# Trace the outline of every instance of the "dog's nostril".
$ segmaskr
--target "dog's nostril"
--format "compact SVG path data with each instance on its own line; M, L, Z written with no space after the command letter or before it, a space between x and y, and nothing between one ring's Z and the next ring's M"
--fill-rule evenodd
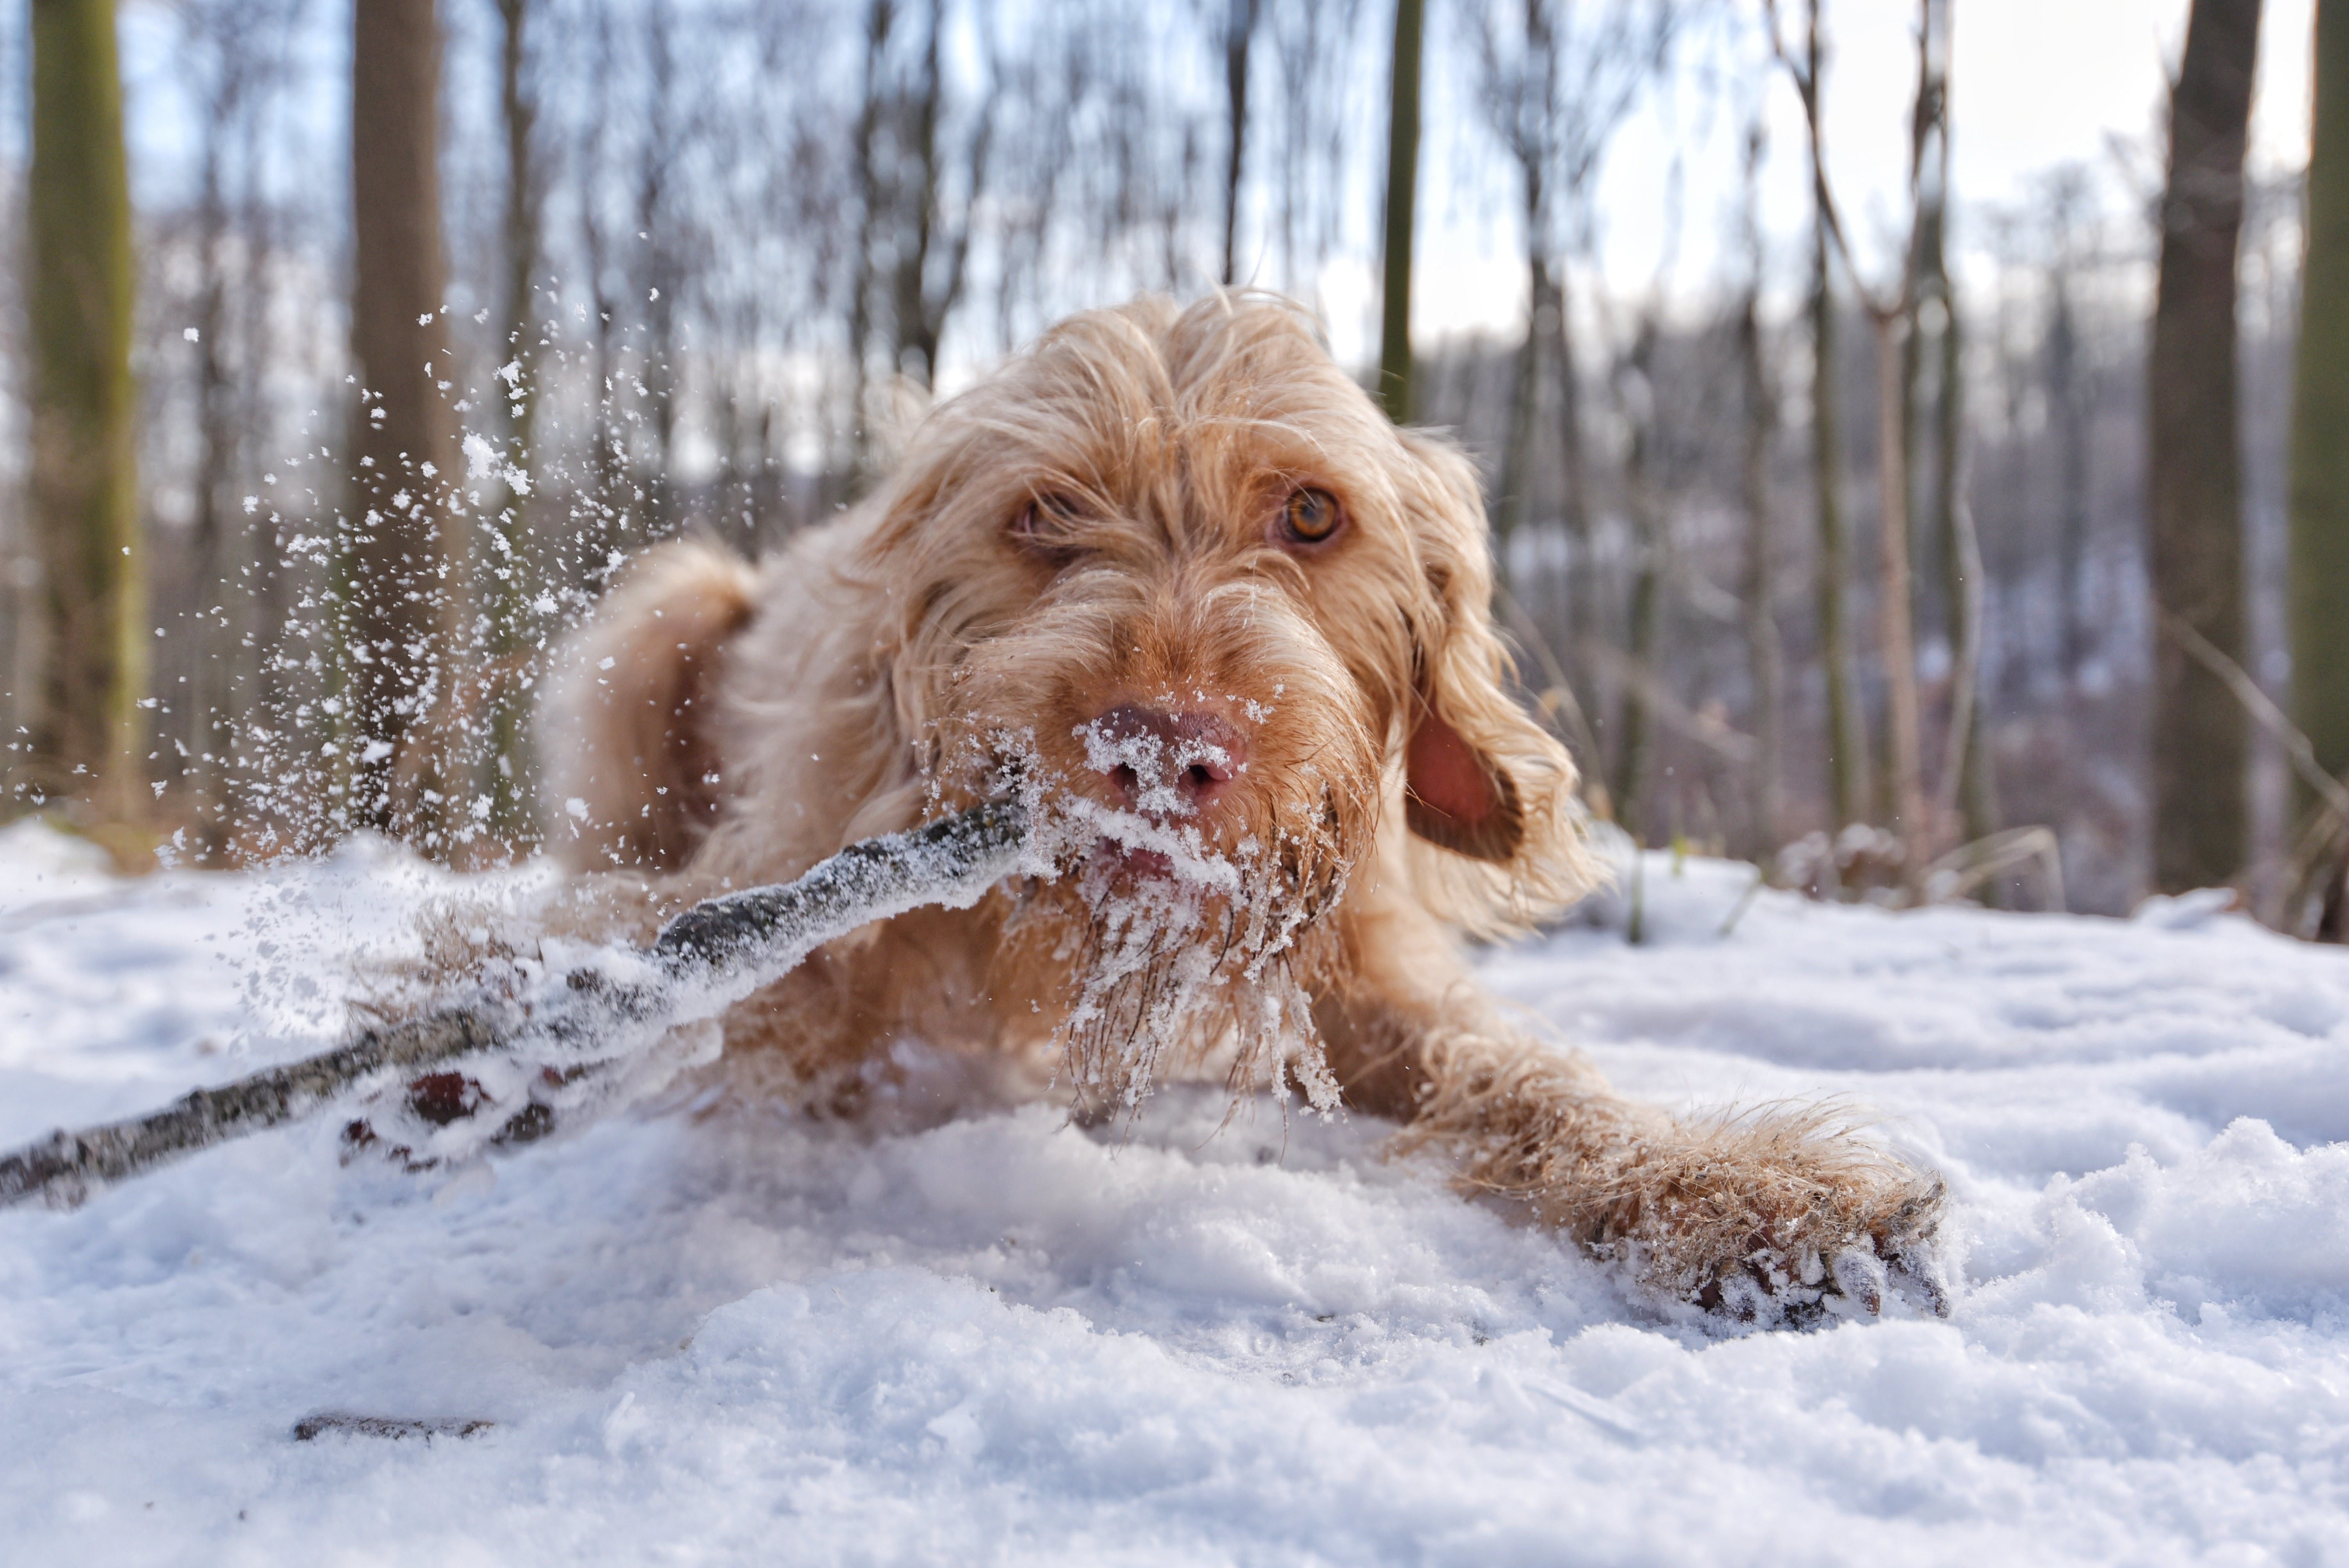
M1136 798L1139 790L1139 779L1135 769L1131 765L1120 764L1112 770L1110 777L1120 797L1130 803Z

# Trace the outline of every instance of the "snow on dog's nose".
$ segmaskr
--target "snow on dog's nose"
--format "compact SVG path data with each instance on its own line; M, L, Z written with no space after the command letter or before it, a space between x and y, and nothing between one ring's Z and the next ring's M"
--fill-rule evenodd
M1143 815L1162 819L1196 816L1227 793L1246 762L1247 744L1237 727L1220 717L1207 712L1168 713L1128 703L1113 707L1074 731L1086 746L1087 766L1110 779L1123 806Z

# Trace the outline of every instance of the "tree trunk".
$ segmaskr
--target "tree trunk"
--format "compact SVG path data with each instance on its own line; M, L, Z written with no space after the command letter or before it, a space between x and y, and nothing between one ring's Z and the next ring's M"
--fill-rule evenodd
M147 660L141 541L136 492L136 394L129 362L134 287L129 198L113 0L36 0L32 7L33 95L27 305L32 349L31 511L41 565L44 644L31 741L36 790L78 798L101 819L126 820L140 808L140 712Z
M1852 663L1847 612L1848 542L1841 501L1842 464L1836 318L1829 259L1828 196L1823 150L1823 90L1826 55L1820 22L1820 0L1810 0L1806 47L1807 117L1814 203L1811 294L1813 466L1818 533L1816 608L1826 707L1826 720L1833 831L1865 814L1867 738L1851 681Z
M1651 377L1658 328L1651 318L1642 321L1623 374L1618 376L1619 399L1629 434L1623 468L1627 506L1635 531L1635 565L1628 611L1629 677L1623 683L1618 736L1617 769L1613 790L1619 823L1643 846L1651 828L1645 789L1653 748L1648 685L1660 678L1661 595L1668 545L1653 470L1655 414Z
M1915 32L1918 74L1911 114L1910 162L1911 217L1903 330L1900 422L1911 561L1937 557L1940 490L1949 464L1939 412L1946 402L1940 354L1951 296L1944 248L1947 211L1945 0L1919 0L1919 25ZM1940 622L1954 655L1958 641L1955 600L1949 583L1921 571L1915 573L1911 606L1912 625L1921 635Z
M1965 449L1962 319L1954 290L1945 288L1945 325L1940 342L1940 399L1937 413L1940 465L1936 474L1934 501L1952 645L1952 705L1943 799L1955 801L1966 842L1977 841L2000 830L1992 763L1985 745L1981 676L1984 583L1982 563L1965 489L1970 469Z
M1380 397L1392 419L1402 425L1413 418L1414 371L1410 334L1415 192L1419 150L1423 0L1397 0L1392 59L1390 133L1385 206Z
M1964 841L1978 841L1997 829L1988 761L1982 744L1979 676L1982 614L1979 550L1961 489L1966 474L1961 304L1949 274L1951 139L1950 70L1952 52L1951 0L1926 0L1920 37L1920 88L1914 147L1917 172L1915 310L1911 314L1911 389L1921 380L1930 335L1934 389L1930 487L1926 511L1938 555L1940 603L1951 659L1950 724L1939 802L1956 808ZM1929 334L1919 330L1937 314L1939 326Z
M910 150L917 179L911 200L901 202L893 311L895 350L891 368L899 375L914 374L926 391L935 387L938 340L927 312L929 262L940 176L939 129L942 114L941 35L944 19L943 0L931 0L919 90L908 105L901 133L912 141L910 150L901 143L897 150L901 167ZM902 226L910 221L910 235Z
M2194 0L2171 110L2169 165L2161 211L2161 246L2149 366L2148 554L2157 617L2172 614L2239 665L2246 655L2236 351L2236 263L2243 201L2242 169L2261 10L2259 0ZM2164 892L2224 882L2240 871L2247 857L2247 717L2220 676L2157 628L2152 721L2154 878Z
M947 152L940 139L947 103L941 56L947 18L944 0L932 0L918 95L912 102L911 135L917 178L912 200L899 220L911 222L911 236L899 235L895 315L897 351L895 368L903 373L913 367L925 392L934 390L940 365L943 331L965 288L975 212L983 202L991 153L993 113L991 87L981 88L977 122L969 133L964 210L959 222L949 223L944 203Z
M677 318L680 284L678 250L683 226L671 223L667 200L678 164L672 0L653 0L645 7L646 119L637 182L636 222L647 271L636 282L644 291L644 360L639 390L648 407L653 441L644 455L639 488L645 497L646 528L650 538L666 537L678 523L674 460L678 416L679 350Z
M228 216L223 170L228 138L240 109L243 37L225 29L215 37L221 75L206 105L201 143L195 248L199 284L194 325L198 357L196 395L199 449L190 552L193 573L201 583L233 583L223 526L239 441L238 418L225 358ZM182 717L187 739L196 847L203 861L217 861L230 842L229 781L236 641L200 612L186 634L197 638Z
M1227 96L1227 160L1225 191L1221 283L1227 288L1237 283L1236 260L1237 224L1245 164L1251 46L1257 26L1260 0L1231 0L1225 41L1226 70Z
M2050 277L2051 314L2046 344L2048 399L2058 450L2059 510L2057 536L2059 592L2061 595L2062 666L2067 682L2076 683L2085 660L2088 639L2083 599L2088 520L2087 503L2086 402L2080 381L2078 333L2068 266L2060 261Z
M1537 253L1527 257L1529 301L1526 332L1516 357L1506 442L1494 522L1496 571L1505 583L1508 578L1509 544L1529 516L1534 422L1538 404L1541 350L1549 288L1547 263Z
M1911 614L1912 576L1909 531L1909 484L1903 438L1902 348L1904 313L1870 311L1878 381L1879 637L1885 677L1889 807L1904 850L1904 876L1914 883L1930 854L1930 835L1921 784L1921 731Z
M1556 338L1554 355L1559 400L1563 521L1569 546L1560 599L1570 624L1569 644L1595 629L1596 581L1592 564L1588 470L1580 403L1581 387L1568 289L1570 273L1563 260L1550 281Z
M446 851L443 819L453 814L449 764L433 740L433 717L450 695L462 599L463 520L452 503L459 460L455 416L440 384L454 378L442 306L446 280L437 162L440 38L433 0L355 0L352 157L356 273L351 325L362 390L352 446L357 465L344 566L348 602L344 651L349 822L413 836L425 850Z
M2349 772L2349 3L2320 0L2315 21L2314 100L2311 157L2306 187L2305 245L2291 452L2290 574L2293 697L2296 722L2310 739L2318 768L2336 778Z
M501 107L504 140L506 185L502 235L504 246L503 312L506 345L514 374L503 378L511 461L526 470L531 456L536 405L534 374L538 326L531 279L541 253L539 193L533 135L538 108L525 78L526 35L534 0L496 0L502 24Z
M591 390L594 404L586 418L591 438L590 480L594 507L601 530L591 554L627 550L639 541L631 535L629 512L625 507L625 437L616 406L621 300L613 291L615 235L601 212L601 203L592 200L579 202L580 231L592 315ZM598 6L590 13L590 69L601 79L614 78L619 70L611 9ZM599 186L611 176L607 148L612 130L608 117L597 117L590 128L583 161L592 186Z
M507 459L518 471L528 473L533 455L538 330L531 278L540 253L539 208L533 133L537 108L525 78L526 33L533 0L496 0L502 24L501 105L505 144L504 282L504 338L510 361L499 373L507 412ZM492 665L483 673L490 712L485 784L492 809L487 827L496 843L514 849L527 848L536 840L535 769L529 748L529 695L517 677L514 664L523 646L535 556L523 513L527 493L507 483L491 548L479 564L495 606L489 633Z
M879 144L887 107L885 101L885 61L895 15L893 0L871 0L866 15L862 98L853 139L852 167L859 211L848 332L854 378L852 417L853 490L860 492L877 480L870 356L874 308L879 286L878 246L885 202L892 199L881 168Z
M1735 335L1744 401L1744 438L1741 455L1741 491L1746 523L1742 601L1754 698L1752 723L1756 741L1751 798L1753 852L1762 862L1782 842L1779 758L1782 664L1774 593L1775 523L1770 494L1769 458L1775 430L1775 403L1763 354L1759 318L1759 256L1756 232L1756 275L1742 300Z

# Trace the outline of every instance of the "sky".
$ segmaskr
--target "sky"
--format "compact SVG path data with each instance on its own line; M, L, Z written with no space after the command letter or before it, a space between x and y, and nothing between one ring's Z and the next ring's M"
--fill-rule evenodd
M1961 284L1988 273L1986 215L2026 198L2051 170L2070 162L2088 166L2117 211L2131 181L2158 181L2160 108L2184 36L2189 0L1952 0L1953 231ZM1735 211L1741 107L1705 110L1700 95L1682 90L1671 103L1651 101L1619 135L1600 185L1600 276L1619 299L1661 285L1667 298L1692 299L1719 275ZM1863 256L1891 264L1887 236L1904 230L1907 122L1914 89L1913 5L1892 0L1827 0L1825 15L1830 50L1825 120L1831 180ZM1508 190L1464 186L1457 140L1485 134L1444 72L1429 80L1431 139L1424 156L1421 276L1414 298L1414 335L1423 343L1469 331L1515 332L1526 294ZM2266 0L2249 162L2255 173L2298 169L2306 160L2313 0ZM1768 149L1762 180L1764 222L1781 289L1791 288L1809 215L1802 111L1792 88L1758 50L1721 57L1741 81L1766 80ZM1375 340L1375 279L1364 263L1344 262L1323 277L1324 300L1340 354ZM1674 147L1682 150L1677 224L1672 199ZM1742 16L1759 17L1759 0L1735 0ZM1800 14L1798 0L1784 5L1790 28Z

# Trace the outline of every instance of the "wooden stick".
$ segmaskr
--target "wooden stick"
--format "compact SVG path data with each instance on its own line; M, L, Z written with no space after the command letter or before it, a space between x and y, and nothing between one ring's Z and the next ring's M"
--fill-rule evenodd
M966 907L1021 862L1027 845L1027 815L1017 801L988 802L918 830L852 844L789 884L750 890L694 905L664 928L651 952L651 980L617 979L586 965L548 977L529 999L483 992L412 1019L368 1026L332 1050L212 1088L200 1088L156 1112L78 1131L61 1130L0 1158L0 1207L38 1200L58 1208L75 1208L98 1189L204 1148L300 1118L388 1073L406 1078L460 1058L522 1049L531 1044L561 1047L575 1069L584 1053L591 1069L613 1064L594 1055L599 1035L639 1041L717 1013L781 976L816 948L864 924L934 903Z

